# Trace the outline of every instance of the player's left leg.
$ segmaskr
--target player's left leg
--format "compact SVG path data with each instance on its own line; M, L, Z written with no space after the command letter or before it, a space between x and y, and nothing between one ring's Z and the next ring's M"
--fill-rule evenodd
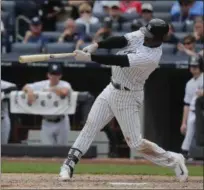
M7 115L3 117L1 121L1 144L7 144L9 139L10 131L10 120L9 115L8 117Z
M57 145L63 145L67 146L68 144L68 136L70 129L70 121L68 116L64 116L66 117L61 121L59 123L57 127L58 128L57 131L57 137L56 142L57 140Z
M138 104L136 100L137 99L132 99L132 101L128 100L128 96L126 96L126 99L122 99L118 105L112 105L112 109L119 123L127 143L129 147L134 149L145 158L159 165L168 167L174 169L179 180L186 180L188 175L188 172L184 162L184 160L183 155L172 152L166 151L154 143L142 138L141 136L140 125L139 113Z
M182 147L181 147L183 151L186 151L188 155L188 153L192 142L193 137L195 133L195 124L196 116L194 112L190 111L189 112L187 124L187 128L184 140L182 144ZM187 157L189 156L187 155L186 155Z

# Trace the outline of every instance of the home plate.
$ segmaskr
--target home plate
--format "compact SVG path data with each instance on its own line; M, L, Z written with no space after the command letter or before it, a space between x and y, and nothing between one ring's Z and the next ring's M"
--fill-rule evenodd
M145 185L148 183L136 183L122 182L111 182L108 184L116 186L120 185L129 186L136 186L141 185Z

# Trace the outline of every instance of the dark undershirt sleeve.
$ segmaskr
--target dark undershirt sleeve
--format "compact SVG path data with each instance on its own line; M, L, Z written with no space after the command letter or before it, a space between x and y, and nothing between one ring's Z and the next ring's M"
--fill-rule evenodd
M126 46L127 46L128 42L126 38L123 36L114 36L116 37L111 37L107 39L100 42L98 42L98 48L110 49L117 48L122 48Z
M100 64L108 65L112 65L124 67L129 67L130 65L129 66L129 61L127 55L93 55L92 53L91 57L92 61L96 62Z
M12 91L17 90L17 87L8 87L10 88L2 89L1 88L1 92L4 92L6 94L10 93Z

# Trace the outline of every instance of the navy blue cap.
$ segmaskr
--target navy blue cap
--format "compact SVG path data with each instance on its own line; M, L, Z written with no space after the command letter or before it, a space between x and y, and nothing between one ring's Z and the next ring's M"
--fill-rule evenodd
M34 25L40 25L41 23L41 21L39 17L34 17L33 19L32 17L31 24Z
M51 64L50 66L49 64L48 73L55 75L61 75L62 73L62 68L60 64Z

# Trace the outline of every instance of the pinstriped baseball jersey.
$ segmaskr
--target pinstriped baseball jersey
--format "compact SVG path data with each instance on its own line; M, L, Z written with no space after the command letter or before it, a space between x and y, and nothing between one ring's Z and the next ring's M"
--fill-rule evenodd
M162 53L162 48L161 46L154 48L150 48L143 45L144 41L144 34L140 31L135 31L137 32L128 33L124 36L128 41L128 45L117 52L117 55L120 55L127 54L128 56L130 67L125 67L113 66L112 69L112 80L117 83L132 90L143 90L143 87L146 80L149 76L157 67L161 57Z

